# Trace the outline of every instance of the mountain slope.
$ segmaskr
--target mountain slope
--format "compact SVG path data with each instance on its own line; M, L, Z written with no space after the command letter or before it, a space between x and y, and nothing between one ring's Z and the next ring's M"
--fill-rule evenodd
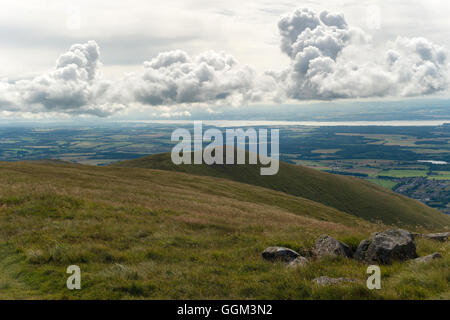
M54 162L28 162L0 163L0 279L0 298L128 298L138 297L155 298L205 298L274 297L273 287L282 285L284 271L263 261L260 257L262 250L271 245L282 245L296 248L309 248L316 237L324 232L341 238L352 237L361 238L369 231L375 231L377 227L365 221L309 200L262 188L216 178L195 176L182 173L142 169L86 166ZM83 273L83 290L70 293L65 287L66 267L73 264L79 265ZM269 287L254 291L250 289L260 287L260 277L266 278ZM290 290L286 297L295 293L294 281Z
M300 166L280 162L280 169L278 174L274 176L261 176L259 166L255 165L183 165L177 166L172 163L169 153L153 155L133 160L119 162L114 166L156 169L183 172L197 175L218 177L264 187L309 199L368 220L373 222L380 221L387 224L411 227L419 225L430 228L442 228L450 225L450 217L417 201L398 194L366 181L352 177L335 175Z
M279 245L289 247L306 255L317 237L325 233L344 241L353 248L373 232L387 229L384 225L375 224L312 201L264 188L218 178L197 176L183 173L135 168L85 166L58 162L28 162L0 163L0 295L0 299L267 299L416 299L444 297L449 288L448 245L425 239L417 239L418 254L422 256L440 250L445 258L421 266L405 263L382 267L383 274L390 274L383 281L383 290L370 290L365 286L367 266L351 259L337 258L312 260L305 268L291 269L281 264L264 261L260 253L268 246ZM360 282L329 287L315 285L312 280L322 275L355 278ZM66 287L67 274L65 269L70 265L79 265L82 273L81 290L69 291ZM417 286L416 275L420 275L421 286Z

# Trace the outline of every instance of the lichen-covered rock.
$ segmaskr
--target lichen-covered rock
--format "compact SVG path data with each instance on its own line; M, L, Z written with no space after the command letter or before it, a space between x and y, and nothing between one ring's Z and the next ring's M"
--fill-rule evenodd
M342 256L346 257L351 258L353 254L351 249L344 243L327 235L321 235L316 241L312 250L313 254L317 257L330 256Z
M425 234L422 236L428 239L435 240L443 242L447 241L450 235L450 232L445 232L447 233L441 233Z
M296 258L288 264L288 267L293 268L303 267L307 265L309 262L307 258L300 256L299 256Z
M296 258L300 256L298 253L288 248L280 247L269 247L262 253L262 257L266 260L273 262L277 261L281 261L287 263L289 263L296 259Z
M355 259L369 263L391 264L394 261L405 261L411 259L417 258L416 248L413 236L408 231L400 229L393 230L389 230L380 233L376 233L369 239L361 241L361 242L356 251L355 255Z
M333 285L345 283L354 283L359 281L357 279L343 278L331 278L327 276L321 276L321 277L313 279L314 280L312 281L318 285Z
M415 262L421 263L425 263L431 261L435 259L441 259L442 257L442 255L438 252L437 252L430 255L425 256L414 259Z

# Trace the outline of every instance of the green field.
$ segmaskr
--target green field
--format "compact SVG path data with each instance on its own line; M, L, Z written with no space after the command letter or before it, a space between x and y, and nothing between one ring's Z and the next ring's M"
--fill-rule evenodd
M367 180L376 184L384 187L388 189L392 189L397 183L393 181L385 179L369 179Z
M378 176L388 176L397 178L414 177L426 177L427 175L427 171L425 170L385 170L387 171L382 171L378 173Z
M448 171L440 171L436 172L438 174L436 175L430 176L431 179L448 180L450 180L450 172Z

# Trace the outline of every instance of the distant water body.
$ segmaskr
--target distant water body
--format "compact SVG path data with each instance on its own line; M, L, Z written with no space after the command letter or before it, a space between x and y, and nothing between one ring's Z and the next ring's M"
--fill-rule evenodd
M446 165L449 163L445 161L426 160L418 160L419 163L428 163L436 165Z
M202 124L217 127L242 127L265 126L313 126L317 127L330 126L440 126L444 124L450 124L450 120L428 120L382 121L265 121L231 120L204 120ZM194 120L143 120L129 121L125 120L118 122L125 123L171 124L192 124Z

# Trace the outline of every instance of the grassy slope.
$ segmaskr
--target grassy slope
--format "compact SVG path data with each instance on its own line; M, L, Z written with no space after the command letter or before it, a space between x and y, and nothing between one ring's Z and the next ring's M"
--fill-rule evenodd
M0 299L28 298L254 298L294 299L321 298L412 298L445 297L449 290L449 262L448 245L438 244L423 239L418 245L420 255L440 250L446 258L416 269L406 264L383 267L383 291L369 291L364 287L365 266L352 260L334 259L314 262L303 270L289 270L283 266L262 261L260 254L266 246L284 245L305 253L319 234L328 233L354 246L371 232L385 228L311 201L262 188L225 180L164 171L108 167L104 168L56 163L0 163ZM354 277L362 280L361 284L327 288L312 285L311 279L321 275ZM80 265L82 272L82 290L74 292L65 289L65 269L72 264Z
M441 229L446 226L450 226L450 217L417 201L398 194L369 182L352 177L335 175L321 172L302 166L293 165L281 162L279 173L274 176L261 176L259 167L254 165L235 165L231 166L221 165L210 166L206 165L187 165L175 166L170 159L170 154L165 153L117 163L116 166L167 170L176 171L205 176L219 177L272 189L309 199L368 220L373 222L380 221L386 224L402 226L411 228L420 225L430 228Z

